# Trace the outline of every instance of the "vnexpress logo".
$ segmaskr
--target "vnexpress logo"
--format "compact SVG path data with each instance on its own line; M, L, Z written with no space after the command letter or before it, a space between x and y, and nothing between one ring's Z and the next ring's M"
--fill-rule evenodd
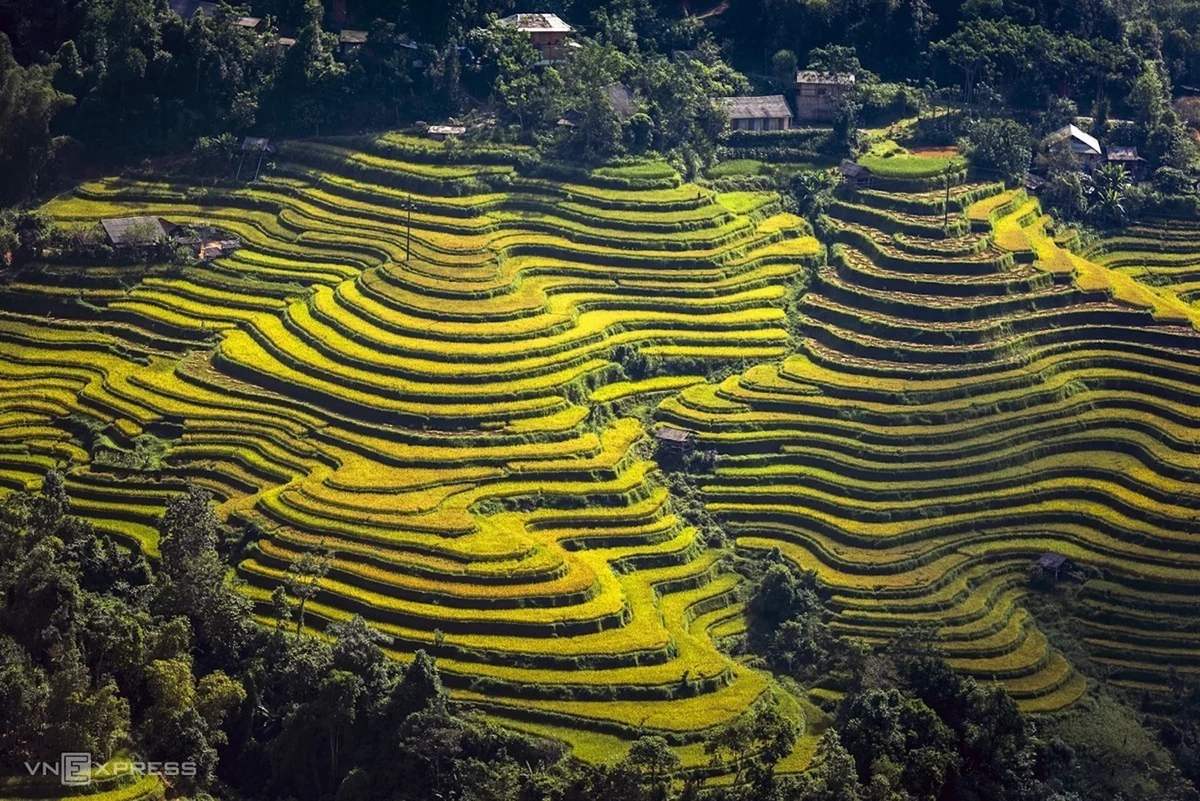
M64 753L60 755L59 776L61 783L65 786L85 786L91 783L92 763L91 755L87 753Z
M26 762L25 767L30 776L56 776L64 787L79 787L102 783L126 776L159 776L168 779L174 777L196 777L197 765L193 760L179 761L146 761L137 757L116 759L104 766L94 761L91 754L82 752L61 753L58 762Z

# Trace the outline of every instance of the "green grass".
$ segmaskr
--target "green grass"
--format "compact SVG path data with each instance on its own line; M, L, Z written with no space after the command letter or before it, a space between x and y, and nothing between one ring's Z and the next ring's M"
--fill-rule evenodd
M873 146L866 154L858 158L858 163L867 168L877 175L887 178L910 179L926 179L960 170L965 167L965 160L958 156L943 156L931 157L912 154L890 141Z
M765 173L765 166L763 162L752 159L733 159L720 162L709 169L707 173L710 178L746 177L759 175Z

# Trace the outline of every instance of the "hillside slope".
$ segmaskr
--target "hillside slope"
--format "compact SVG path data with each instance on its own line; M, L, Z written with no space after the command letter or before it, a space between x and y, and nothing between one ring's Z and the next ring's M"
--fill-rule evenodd
M740 548L776 548L833 587L837 629L879 643L916 626L933 627L933 639L954 666L981 679L1000 681L1027 712L1057 711L1081 696L1087 683L1049 643L1021 604L1032 562L1045 552L1059 553L1102 572L1079 592L1088 647L1116 683L1156 692L1168 692L1173 672L1195 673L1200 634L1183 611L1200 587L1200 391L1200 315L1175 297L1073 254L1049 235L1037 201L995 185L961 183L945 194L935 180L894 180L840 194L828 222L840 246L802 302L803 348L780 365L755 367L718 385L692 386L660 407L663 419L699 430L702 444L724 455L704 490L711 505L738 534Z
M521 166L521 151L461 151L395 135L357 142L287 143L270 177L252 186L197 188L167 181L113 179L89 184L46 207L62 224L91 225L99 218L146 212L180 223L213 223L242 237L245 247L206 266L165 269L61 265L7 287L0 299L0 369L9 380L0 412L7 442L2 478L10 486L30 485L50 464L68 462L74 511L153 553L155 517L186 479L210 488L233 523L251 524L261 537L236 570L264 617L297 556L309 549L333 549L332 568L306 611L310 627L360 614L392 639L388 650L403 659L422 648L433 653L453 699L513 724L565 738L586 756L606 757L632 736L656 731L679 746L687 764L701 763L700 735L736 717L772 687L769 679L722 654L709 638L711 628L739 617L734 577L676 511L650 460L641 422L614 414L602 401L657 387L627 383L615 360L620 345L688 371L783 356L789 343L782 301L821 251L803 220L781 212L772 195L714 195L658 164L548 175ZM93 440L91 454L71 442L69 431Z

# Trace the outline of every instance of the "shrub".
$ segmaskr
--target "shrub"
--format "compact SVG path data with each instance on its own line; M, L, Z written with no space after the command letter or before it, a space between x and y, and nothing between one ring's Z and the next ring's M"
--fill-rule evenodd
M986 119L971 123L962 142L962 148L974 166L997 171L1006 181L1014 182L1020 179L1028 169L1032 158L1032 136L1027 127L1011 119Z

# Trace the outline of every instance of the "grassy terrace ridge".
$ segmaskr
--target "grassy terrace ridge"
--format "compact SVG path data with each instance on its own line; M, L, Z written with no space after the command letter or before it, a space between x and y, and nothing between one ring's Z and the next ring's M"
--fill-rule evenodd
M702 767L699 741L766 693L783 693L767 675L740 665L716 646L714 633L740 630L739 579L681 516L652 461L645 424L628 411L705 382L705 371L787 355L791 331L782 305L824 255L805 220L782 211L778 197L768 192L719 192L684 182L664 161L625 163L591 170L535 164L521 149L449 148L399 134L282 143L275 168L257 183L198 188L165 176L98 179L49 202L44 211L63 225L87 227L104 217L154 213L177 223L212 223L242 238L242 248L209 264L183 267L48 267L0 290L0 372L9 380L0 396L0 487L32 487L47 467L65 466L74 510L114 536L155 554L154 525L166 501L189 480L212 490L226 519L262 532L237 560L243 590L264 617L289 565L304 551L330 547L336 554L307 613L313 631L357 613L392 637L391 653L403 661L422 648L434 653L454 701L516 726L552 733L590 759L615 759L641 732L662 732L691 767ZM615 360L618 349L655 356L671 369L633 377ZM73 442L85 427L127 462L120 468ZM804 767L816 741L809 732L785 765ZM27 449L9 454L3 443L18 437ZM412 197L411 254L405 204ZM802 700L784 703L802 721Z
M966 182L954 157L925 158L885 144L859 160L885 180L868 190L841 189L827 219L838 245L798 307L803 330L799 351L781 363L761 364L716 384L692 384L659 403L658 419L698 431L700 446L718 452L717 466L701 487L710 507L737 535L739 549L775 549L832 588L836 630L880 644L912 624L933 625L938 645L956 669L1003 684L1026 712L1048 713L1070 706L1087 685L1021 609L1030 562L1051 550L1103 571L1103 590L1081 594L1097 619L1122 621L1089 637L1090 657L1147 692L1169 692L1162 656L1200 648L1197 632L1173 628L1168 641L1140 635L1149 614L1196 590L1194 523L1200 505L1197 422L1200 417L1200 336L1195 308L1144 274L1163 265L1183 267L1192 258L1186 235L1164 237L1165 245L1152 249L1153 233L1131 231L1087 257L1062 248L1035 199L998 185ZM943 175L950 181L950 226L918 237L944 211ZM1135 273L1128 252L1140 247L1146 267Z

